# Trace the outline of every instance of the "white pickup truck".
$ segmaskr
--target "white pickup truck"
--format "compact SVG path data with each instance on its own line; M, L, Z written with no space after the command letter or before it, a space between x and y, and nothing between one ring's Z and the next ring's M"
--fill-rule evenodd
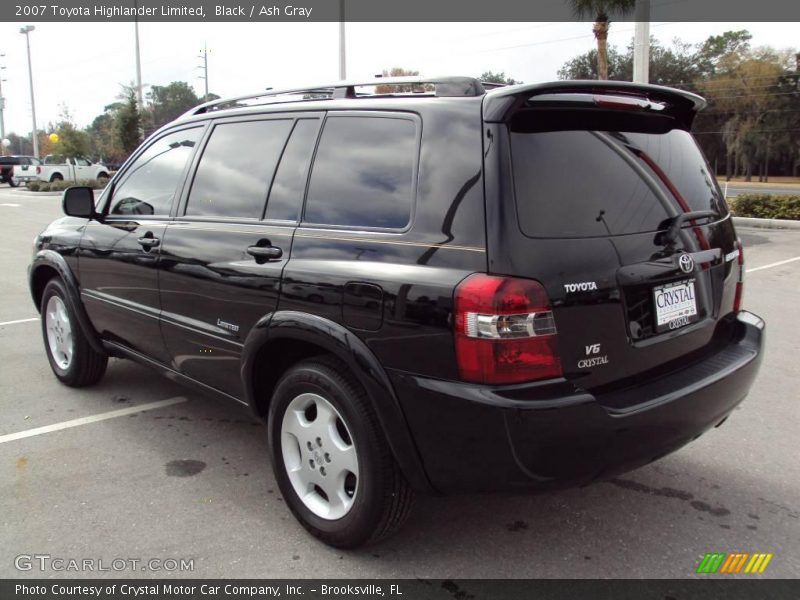
M105 165L93 163L83 157L67 158L60 155L47 155L44 160L39 172L37 174L39 180L49 182L62 180L73 181L85 179L92 179L109 178L109 169Z

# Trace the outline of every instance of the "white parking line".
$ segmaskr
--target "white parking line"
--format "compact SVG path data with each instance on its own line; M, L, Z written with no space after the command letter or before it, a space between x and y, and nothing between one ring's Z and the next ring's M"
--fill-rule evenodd
M186 402L187 398L180 396L164 400L117 410L54 424L37 428L0 436L0 444L52 432L100 421L164 407Z
M795 257L758 267L746 270L746 273L756 272L757 271L767 269L800 260L800 256Z
M14 320L6 322L0 322L0 327L7 325L19 324L24 323L36 321L39 321L39 318L27 318L29 319L24 319Z
M20 207L21 205L17 203L0 203L0 206L7 207Z

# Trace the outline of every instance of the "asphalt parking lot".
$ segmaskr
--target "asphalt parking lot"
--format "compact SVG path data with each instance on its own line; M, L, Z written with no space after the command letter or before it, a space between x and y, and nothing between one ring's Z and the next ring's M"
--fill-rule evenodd
M568 577L691 578L705 552L769 552L775 555L762 577L796 577L800 570L800 388L798 381L800 266L800 255L800 231L741 230L748 270L744 305L767 320L767 351L762 370L750 396L721 428L715 429L673 455L607 483L544 495L484 495L420 498L411 519L399 534L381 544L350 552L336 551L315 541L291 518L269 468L265 430L242 410L199 395L127 361L113 360L103 381L92 389L76 390L59 385L49 370L25 276L34 235L60 214L60 197L36 196L1 185L0 218L3 225L0 262L0 577L126 576L227 577L316 577L551 578ZM22 554L81 559L193 559L194 572L126 571L115 573L17 570L14 558ZM121 416L9 441L1 436L131 408ZM166 399L172 401L142 412L136 408Z

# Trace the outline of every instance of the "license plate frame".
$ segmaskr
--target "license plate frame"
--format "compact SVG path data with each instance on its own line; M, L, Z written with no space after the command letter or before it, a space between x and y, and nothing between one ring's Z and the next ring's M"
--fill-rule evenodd
M696 293L696 279L690 278L654 287L651 294L656 332L660 333L665 331L676 330L698 321L699 315ZM671 292L670 296L665 296L666 292Z

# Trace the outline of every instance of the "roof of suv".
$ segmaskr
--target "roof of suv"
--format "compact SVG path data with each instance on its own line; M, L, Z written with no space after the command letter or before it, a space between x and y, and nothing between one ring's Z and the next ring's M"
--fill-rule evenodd
M671 113L687 130L695 114L705 106L705 100L695 94L667 87L621 81L569 80L531 84L506 85L481 81L471 77L448 76L444 77L413 77L377 78L366 81L341 81L335 83L274 90L270 88L253 94L216 100L199 105L182 115L176 122L202 120L212 114L216 116L230 116L260 112L272 112L355 109L407 110L423 102L426 107L471 101L482 106L484 121L503 121L520 108L531 107L539 100L548 101L555 97L572 102L599 103L598 98L612 95L626 101L632 110Z

